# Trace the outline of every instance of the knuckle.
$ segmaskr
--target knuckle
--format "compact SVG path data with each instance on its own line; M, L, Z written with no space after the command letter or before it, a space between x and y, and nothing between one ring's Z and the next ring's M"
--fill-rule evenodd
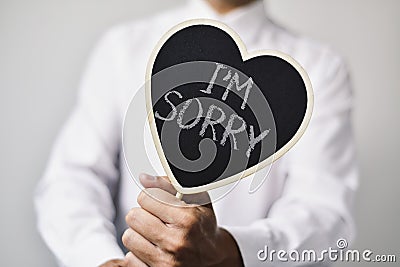
M187 243L186 233L183 232L183 231L179 234L175 234L174 237L169 239L167 245L167 251L168 251L173 255L177 256L183 254L186 248L186 241Z
M133 241L133 236L132 232L134 232L129 228L127 229L126 229L122 236L122 242L126 248L130 247Z
M125 257L125 265L121 264L122 265L117 265L120 266L131 267L144 266L144 264L134 253L130 252L128 252Z
M137 199L138 204L141 206L142 206L147 196L145 192L143 191L141 191L138 196Z
M127 262L128 266L134 266L132 265L135 259L135 257L132 252L128 252L125 257L125 258Z
M164 254L164 256L160 258L159 264L156 266L169 267L178 267L182 266L175 255L171 254Z
M132 209L126 214L125 218L125 222L129 225L134 219L134 217L132 213L133 213L132 210Z
M125 218L126 223L130 226L134 225L137 220L138 215L139 217L140 212L139 208L132 208L127 214Z
M177 252L181 250L181 246L182 246L181 240L177 238L172 238L174 239L170 239L168 243L168 251L175 254Z
M183 216L182 217L182 224L187 227L190 227L197 223L198 219L195 213L193 212L185 212Z
M168 237L166 232L162 231L157 231L157 233L154 237L154 242L157 244L162 243L166 240L167 240Z

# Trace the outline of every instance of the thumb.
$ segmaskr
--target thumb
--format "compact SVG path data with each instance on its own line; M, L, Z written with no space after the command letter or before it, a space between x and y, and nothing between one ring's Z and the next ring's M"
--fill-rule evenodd
M169 181L168 177L164 176L154 176L147 174L143 173L139 175L139 179L142 185L146 188L158 188L168 192L171 194L175 195L176 191L172 185Z
M173 195L175 195L177 192L170 182L168 176L154 176L147 174L143 173L139 175L139 179L142 185L146 188L158 188L163 190ZM213 210L211 202L211 198L207 192L203 192L189 195L184 195L182 200L187 204L199 205Z

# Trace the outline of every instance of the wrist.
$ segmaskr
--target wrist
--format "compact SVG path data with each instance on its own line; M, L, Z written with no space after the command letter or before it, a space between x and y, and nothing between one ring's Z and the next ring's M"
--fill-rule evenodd
M219 227L218 229L217 238L217 249L219 249L221 254L221 260L219 264L216 266L220 267L224 267L226 266L233 267L242 267L244 266L241 254L238 246L235 240L231 234L226 230L223 228Z

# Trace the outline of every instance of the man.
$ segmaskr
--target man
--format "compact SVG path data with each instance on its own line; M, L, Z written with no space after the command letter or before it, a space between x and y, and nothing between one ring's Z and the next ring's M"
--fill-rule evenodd
M341 59L327 47L286 31L267 18L262 1L242 0L192 0L185 6L150 19L116 27L105 35L95 50L83 79L77 105L57 141L45 174L38 186L35 198L40 232L62 266L165 266L279 266L282 262L263 262L258 259L258 252L267 246L271 250L293 250L314 249L318 252L334 246L339 238L353 240L354 232L352 205L358 181L350 118L352 96L347 71ZM124 112L136 88L140 88L144 82L147 61L153 48L164 33L178 23L191 18L209 18L222 21L238 33L249 50L276 49L291 55L307 70L313 85L315 96L314 113L306 133L294 148L274 164L269 177L255 194L248 194L250 179L244 179L226 197L215 203L198 207L176 207L156 200L141 192L129 175L121 156L121 132ZM139 178L151 194L157 194L168 202L185 205L173 196L174 192L165 177L143 175Z

